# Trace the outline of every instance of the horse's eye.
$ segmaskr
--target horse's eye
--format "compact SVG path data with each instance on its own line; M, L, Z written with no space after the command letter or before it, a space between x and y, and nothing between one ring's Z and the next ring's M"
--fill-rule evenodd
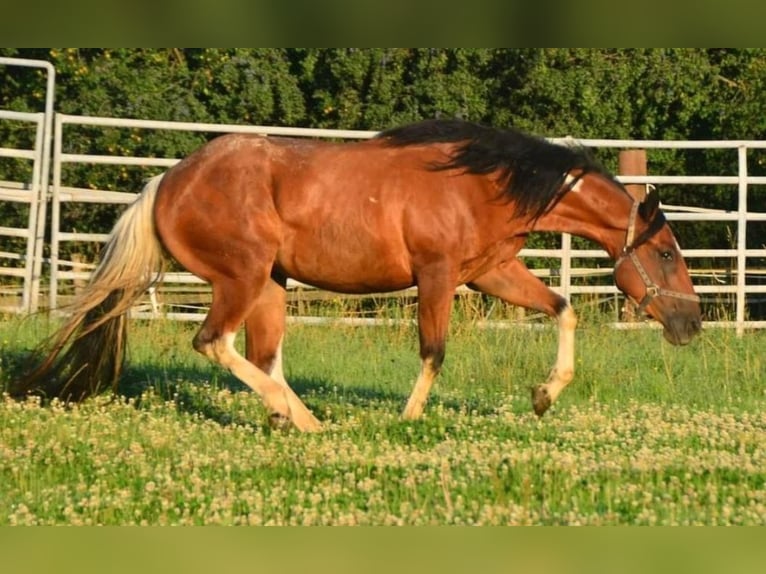
M668 262L673 261L674 257L674 253L670 250L666 250L661 252L661 257L663 261Z

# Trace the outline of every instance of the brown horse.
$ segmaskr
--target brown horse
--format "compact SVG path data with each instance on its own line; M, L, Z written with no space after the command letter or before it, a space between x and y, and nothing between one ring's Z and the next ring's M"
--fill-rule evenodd
M596 241L615 261L615 284L664 326L665 338L673 344L687 344L701 328L700 305L675 239L660 210L656 192L639 203L582 149L558 145L512 130L500 130L456 120L432 120L385 131L371 141L338 143L228 134L210 142L152 181L116 224L94 275L39 365L16 387L16 394L35 392L76 401L117 383L123 358L127 312L134 301L157 279L166 253L212 286L212 302L207 317L193 341L194 349L227 368L260 396L274 424L292 424L302 431L317 430L321 425L284 381L280 350L285 326L285 285L288 277L329 290L347 293L387 292L417 285L421 370L403 413L406 418L419 418L445 354L445 341L455 288L462 284L515 305L536 309L559 319L558 356L546 382L533 389L533 408L541 416L573 378L575 314L566 300L543 284L516 257L530 231L567 232ZM247 334L247 360L235 350L234 337L244 322Z

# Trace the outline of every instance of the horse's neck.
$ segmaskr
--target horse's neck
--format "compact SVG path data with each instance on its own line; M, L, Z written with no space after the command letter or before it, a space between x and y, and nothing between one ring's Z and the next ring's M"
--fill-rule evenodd
M624 247L631 205L631 198L617 190L590 194L585 187L582 191L568 191L558 203L535 222L533 231L563 232L591 240L600 245L612 258L616 258Z

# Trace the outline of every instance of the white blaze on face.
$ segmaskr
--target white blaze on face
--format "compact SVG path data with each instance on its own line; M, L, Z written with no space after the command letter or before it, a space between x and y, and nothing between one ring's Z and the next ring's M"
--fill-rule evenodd
M571 186L569 191L579 192L581 188L582 182L582 178L578 179L570 173L566 173L565 186ZM575 180L577 180L573 187L572 184Z

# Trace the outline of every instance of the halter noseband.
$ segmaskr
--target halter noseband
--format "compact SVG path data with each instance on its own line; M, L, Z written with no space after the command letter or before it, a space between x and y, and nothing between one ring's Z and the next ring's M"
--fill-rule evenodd
M700 302L700 297L662 288L652 281L636 254L636 249L645 242L661 228L660 222L664 224L664 218L659 211L647 230L636 239L635 234L635 226L640 202L634 200L630 212L625 244L621 253L614 266L614 274L626 259L630 259L646 287L646 293L638 305L638 313L641 314L655 297L662 296L672 297L695 302Z

